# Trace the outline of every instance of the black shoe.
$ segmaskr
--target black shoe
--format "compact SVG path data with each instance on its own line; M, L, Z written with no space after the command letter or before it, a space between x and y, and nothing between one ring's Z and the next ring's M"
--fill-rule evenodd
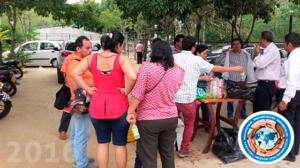
M295 157L287 157L289 156L286 157L282 160L286 160L291 162L295 162Z

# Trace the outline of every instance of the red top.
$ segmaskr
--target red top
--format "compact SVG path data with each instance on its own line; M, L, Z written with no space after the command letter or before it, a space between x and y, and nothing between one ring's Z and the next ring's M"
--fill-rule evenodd
M115 119L120 117L127 111L128 105L128 100L127 96L123 96L117 88L125 88L125 80L124 73L120 65L119 60L120 54L116 55L112 71L108 74L103 74L97 67L97 59L98 53L96 53L92 56L92 60L90 66L90 70L93 76L94 82L95 87L97 88L97 92L92 96L89 109L90 114L92 118L99 119Z

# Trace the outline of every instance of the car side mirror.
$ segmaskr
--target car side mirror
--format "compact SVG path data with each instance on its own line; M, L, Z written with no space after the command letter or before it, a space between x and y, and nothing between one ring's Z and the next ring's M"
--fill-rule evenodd
M52 48L56 51L59 51L59 48L57 47Z

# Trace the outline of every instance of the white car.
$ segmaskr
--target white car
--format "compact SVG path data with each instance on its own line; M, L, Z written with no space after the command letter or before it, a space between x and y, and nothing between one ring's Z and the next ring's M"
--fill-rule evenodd
M26 63L26 65L33 66L51 66L56 67L57 63L57 56L59 52L60 48L60 42L58 41L28 41L19 46L20 47L15 48L15 53L22 51L26 54L31 54L29 58L32 61L28 63ZM3 57L6 58L7 58L10 52L11 51L8 51L3 53Z

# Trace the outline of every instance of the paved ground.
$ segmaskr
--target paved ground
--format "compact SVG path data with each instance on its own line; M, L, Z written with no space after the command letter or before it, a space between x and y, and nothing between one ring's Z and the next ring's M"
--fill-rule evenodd
M56 110L53 105L55 94L60 86L56 81L56 69L46 68L47 71L38 71L38 68L26 68L24 78L20 81L21 85L18 88L17 94L12 99L13 103L13 107L10 114L5 118L0 121L0 168L72 168L72 162L68 140L64 141L58 139L57 129L61 115L61 111ZM182 159L176 157L176 168L236 168L282 168L287 167L294 168L299 167L300 161L300 156L297 157L297 162L293 163L282 161L276 164L270 165L262 165L256 164L246 159L240 161L235 163L225 165L214 155L210 151L207 155L201 153L207 138L207 134L201 129L197 135L196 140L191 144L193 157ZM94 129L92 129L92 135L88 143L88 148L87 153L89 157L96 157L96 150L97 144ZM135 142L128 144L128 167L132 168L134 164L135 150ZM114 161L114 152L112 147L110 153L110 168L116 167ZM161 167L158 161L158 167Z

